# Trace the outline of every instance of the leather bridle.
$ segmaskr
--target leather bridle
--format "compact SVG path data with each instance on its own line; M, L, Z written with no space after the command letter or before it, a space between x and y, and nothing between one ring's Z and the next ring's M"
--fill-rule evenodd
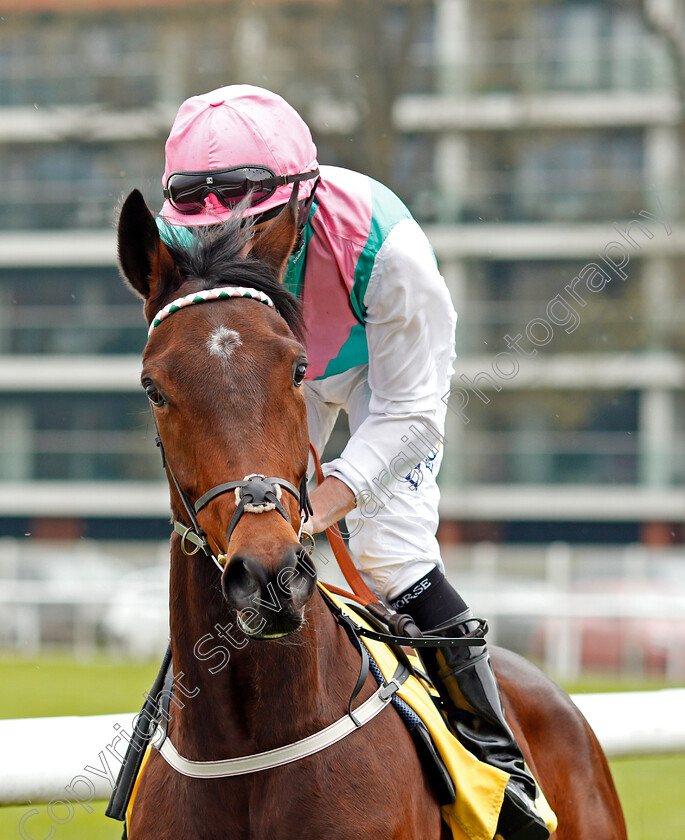
M186 556L191 556L201 551L216 564L222 573L227 555L215 555L196 516L206 505L220 495L234 490L236 507L227 529L226 552L233 531L245 513L262 513L275 510L292 526L292 520L281 501L282 489L298 499L301 524L313 514L307 487L307 477L305 473L298 489L285 479L257 474L246 475L242 480L230 481L219 484L204 493L197 501L193 502L181 486L169 464L153 410L153 420L155 427L155 442L161 453L162 464L173 484L189 519L190 525L174 520L173 528L181 537L181 549ZM159 324L173 313L186 306L226 298L240 297L255 300L275 308L270 298L262 292L246 287L222 287L193 293L173 301L165 306L151 321L148 338ZM302 530L302 524L297 535L299 541ZM193 544L194 549L189 549L187 543Z
M236 507L227 528L226 543L226 552L232 534L239 521L245 513L262 513L275 510L292 526L292 520L281 501L282 488L298 500L301 522L305 522L313 512L308 492L306 474L303 478L299 489L285 479L257 474L248 475L243 479L219 484L203 494L197 501L193 502L181 486L168 461L154 414L153 419L155 427L155 442L161 453L162 465L171 479L191 524L189 526L177 520L173 522L174 529L181 537L181 549L186 556L192 556L201 551L216 564L222 572L226 561L226 555L216 556L208 542L206 533L199 524L197 514L210 502L219 496L230 491L235 491ZM195 548L189 549L186 543L191 543ZM301 535L301 526L298 541Z

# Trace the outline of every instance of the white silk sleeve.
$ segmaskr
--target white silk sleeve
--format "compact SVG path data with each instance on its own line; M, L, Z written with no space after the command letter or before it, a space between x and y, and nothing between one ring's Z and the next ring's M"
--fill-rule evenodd
M408 219L397 224L379 250L365 295L367 340L369 353L368 380L371 393L368 414L356 428L351 428L351 437L341 456L325 465L324 473L339 478L357 494L378 489L374 479L389 472L398 480L416 464L417 458L405 444L412 438L412 429L428 423L442 435L444 430L445 405L441 398L448 391L454 357L454 339L456 316L445 282L440 274L429 242L416 222Z

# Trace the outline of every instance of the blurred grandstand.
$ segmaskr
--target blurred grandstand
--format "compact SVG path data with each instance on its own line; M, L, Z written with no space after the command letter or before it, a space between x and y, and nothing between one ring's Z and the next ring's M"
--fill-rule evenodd
M643 544L648 556L682 564L685 512L685 345L681 325L685 311L685 234L682 181L685 127L682 2L563 2L559 0L404 0L205 2L169 0L0 0L0 152L5 198L0 207L0 534L37 545L39 575L52 585L75 565L106 592L133 569L131 591L157 590L158 568L146 579L139 567L157 562L159 541L168 535L168 498L137 373L145 335L140 307L117 277L113 221L122 196L137 186L156 210L160 207L163 143L179 102L191 94L238 81L264 85L284 94L312 125L321 161L361 169L389 183L426 227L460 315L456 370L442 476L442 541L467 556L483 541L498 545L499 576L520 576L521 547L562 541L589 546L597 576L626 545ZM102 559L113 545L111 578L99 577ZM123 605L105 630L93 630L114 640ZM94 553L77 549L86 538L100 545ZM55 605L54 638L65 631ZM331 455L345 436L342 427L331 441Z

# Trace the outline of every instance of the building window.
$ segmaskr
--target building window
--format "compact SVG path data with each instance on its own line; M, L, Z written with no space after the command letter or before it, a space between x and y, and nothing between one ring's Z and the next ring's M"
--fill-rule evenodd
M146 329L141 305L127 288L115 268L85 268L0 269L0 353L27 354L99 354L140 353L146 341Z
M469 404L469 423L465 431L460 457L463 467L462 481L467 484L498 483L529 484L635 484L638 477L638 397L636 392L483 391L490 400L488 404L473 394Z
M644 205L644 136L642 130L616 129L611 131L578 131L571 133L548 131L474 135L470 148L471 166L468 192L463 201L463 221L586 221L598 219L629 217Z
M92 481L125 480L160 480L159 456L155 448L147 403L142 394L33 393L28 395L0 394L0 480L69 480Z
M534 43L537 48L535 78L539 80L540 89L574 91L613 90L649 90L666 87L670 80L667 57L663 43L646 29L636 9L627 9L614 2L570 2L566 0L562 2L535 5L535 36Z

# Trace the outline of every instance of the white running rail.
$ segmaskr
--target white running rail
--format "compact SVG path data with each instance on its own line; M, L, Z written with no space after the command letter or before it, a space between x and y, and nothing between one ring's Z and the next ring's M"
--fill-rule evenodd
M89 808L88 802L109 798L132 727L133 713L115 715L0 720L0 805L27 804L27 813L35 812L35 803L59 803L55 806L63 816L66 809ZM573 695L573 699L590 723L609 757L685 752L685 687L652 691Z

